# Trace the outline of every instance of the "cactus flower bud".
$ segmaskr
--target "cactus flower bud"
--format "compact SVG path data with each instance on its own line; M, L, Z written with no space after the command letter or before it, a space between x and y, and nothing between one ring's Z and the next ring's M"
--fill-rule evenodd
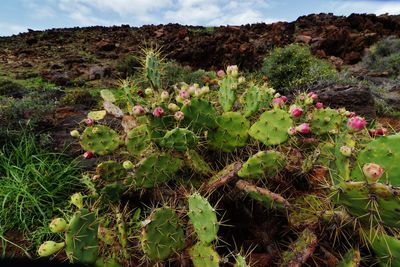
M164 115L164 110L160 107L156 107L153 112L153 116L156 117L160 118L161 117Z
M81 193L79 191L78 193L74 193L71 197L71 203L80 209L84 208L83 207L83 197Z
M133 163L131 161L127 160L123 162L123 168L129 170L129 169L133 169L134 167Z
M38 255L41 257L47 257L56 253L62 249L63 247L64 249L65 243L63 242L57 243L53 241L47 241L40 245L40 246L38 250Z
M179 93L180 98L184 100L184 99L188 99L190 96L189 92L184 90L181 90Z
M308 97L306 97L304 101L305 106L306 105L310 105L314 103L313 102L314 100L312 98Z
M384 172L384 170L380 165L373 163L368 163L363 166L363 172L368 182L372 182L373 183L377 182Z
M307 123L302 123L302 124L296 127L297 132L301 133L302 134L307 134L311 132L311 129L309 124Z
M49 226L50 231L53 233L60 233L66 231L66 230L68 226L67 222L62 218L57 218L52 220Z
M194 85L191 86L190 85L187 91L190 95L194 95L196 90L197 89L199 89Z
M92 151L86 151L83 155L83 156L85 159L89 159L93 158L94 154Z
M173 103L171 103L168 105L168 109L172 111L178 111L180 109L179 106Z
M224 70L221 70L217 71L216 75L217 73L217 77L221 78L225 76L225 74Z
M164 101L165 101L169 99L169 95L168 91L164 91L166 90L162 91L161 96L161 100Z
M350 157L352 152L352 148L348 146L341 146L340 148L340 152L343 156Z
M279 98L274 98L272 102L273 106L276 107L280 107L284 106L285 103L281 97L277 97Z
M146 96L151 96L155 93L154 92L152 88L146 88L144 93L145 93Z
M318 109L322 109L323 107L323 103L319 102L318 101L315 105L315 108Z
M189 99L185 99L183 102L183 105L186 106L190 106L191 102Z
M81 137L80 136L80 134L78 130L72 130L70 133L71 136L75 138Z
M290 108L290 112L291 116L296 118L300 117L303 113L303 109L297 106L293 105Z
M137 105L133 107L132 110L132 114L138 116L144 115L145 114L145 110L142 106L138 105Z
M307 95L307 97L308 97L314 100L318 99L318 95L317 94L313 92L309 92Z
M295 135L297 132L296 127L290 127L287 132L289 135Z
M238 84L242 84L245 83L246 80L245 77L242 76L238 78Z
M86 118L88 119L85 119L85 124L90 127L91 126L94 124L94 120L90 118Z
M236 65L230 65L232 66L228 66L227 69L227 75L229 75L233 77L237 77L238 75L238 66Z
M184 113L180 111L176 111L178 112L175 112L174 116L175 120L180 121L184 119Z
M357 116L356 117L352 117L348 120L347 124L348 128L352 131L359 131L363 129L366 125L366 120L364 118Z
M285 104L288 100L288 98L286 96L282 96L280 97Z
M200 89L201 91L201 95L209 93L210 90L208 86L204 86Z

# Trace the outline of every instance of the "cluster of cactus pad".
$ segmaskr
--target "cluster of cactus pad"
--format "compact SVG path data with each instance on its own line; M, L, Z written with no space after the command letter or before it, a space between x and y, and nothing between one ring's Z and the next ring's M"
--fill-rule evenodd
M123 82L122 89L126 95L127 107L119 108L111 91L103 91L104 109L90 113L87 120L71 134L78 138L86 154L100 159L95 172L85 175L90 198L99 212L90 212L81 205L66 228L66 237L63 243L45 242L38 251L41 256L47 256L64 248L71 262L93 263L97 261L98 266L117 266L133 254L149 267L174 262L186 267L190 260L195 267L219 266L230 261L231 266L251 266L262 252L270 255L271 265L286 266L298 266L309 263L324 266L358 266L365 258L366 264L377 263L381 266L400 266L400 164L400 135L370 135L364 119L344 109L324 108L315 93L302 93L289 99L276 93L267 83L248 82L240 76L236 66L229 66L226 71L218 72L218 81L209 86L200 87L196 84L179 83L171 88L162 88L159 71L156 54L152 53L145 60L145 75L152 87L144 91L131 82ZM221 223L224 206L240 202L249 203L257 208L240 211L245 215L262 209L268 221L281 220L283 225L272 226L280 229L278 238L271 242L268 254L260 244L252 244L254 251L244 254L238 252L250 248L243 241L240 248L227 244L219 234L221 228L230 229L236 225L225 226ZM123 242L119 242L118 248L127 252L125 256L104 258L99 252L96 228L110 205L118 205L131 198L151 206L139 225L126 224L122 227L103 229L103 233L119 232ZM105 234L100 237L100 247L115 242ZM65 222L60 219L51 226L55 229ZM215 205L220 200L222 212L217 214ZM236 252L221 255L226 250Z

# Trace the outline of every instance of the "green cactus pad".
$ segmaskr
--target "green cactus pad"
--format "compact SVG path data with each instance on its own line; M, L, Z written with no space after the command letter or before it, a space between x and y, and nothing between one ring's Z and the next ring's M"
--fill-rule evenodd
M189 253L191 259L193 263L194 267L219 267L220 258L218 254L213 248L214 247L201 243L197 243L197 244L190 248Z
M289 266L302 266L312 254L313 254L318 242L317 237L312 231L306 228L300 235L298 239L293 243L290 246L289 250L285 251L282 256L282 260L280 266L284 267Z
M190 127L196 133L200 131L206 130L213 129L217 127L216 119L217 113L215 109L210 102L202 99L192 99L190 105L181 107L181 110L184 114L184 120L182 121L183 125Z
M369 184L362 182L343 182L335 187L336 193L333 199L339 204L345 206L350 214L359 218L359 220L373 225L382 224L387 226L400 228L400 190L384 184L379 183Z
M148 129L146 125L141 125L131 130L127 135L126 141L125 143L128 151L132 156L137 157L141 155L150 145L151 140L150 139L150 135Z
M259 110L260 104L262 100L262 93L261 88L253 84L250 84L249 86L241 97L240 101L243 106L243 113L245 117L249 117L251 116Z
M100 94L104 101L107 101L113 103L116 101L114 94L109 90L108 89L104 89L100 91Z
M331 132L336 132L338 131L343 119L342 115L340 115L338 111L333 109L327 108L323 109L314 109L314 110L312 114L311 129L312 133L319 135L324 134Z
M167 182L172 178L177 171L181 168L182 160L175 158L168 154L163 153L159 154L158 153L151 155L140 162L138 168L135 170L133 184L137 188L151 188Z
M101 195L103 200L107 202L115 202L119 200L121 200L120 199L127 189L127 186L126 186L120 182L113 182L115 183L108 184L103 187L100 191L100 195Z
M245 146L248 139L248 130L250 126L250 123L244 116L237 112L228 112L223 114L219 117L217 119L218 128L214 131L210 131L208 135L208 142L213 148L221 150L225 152L231 152L235 150L235 148Z
M354 148L355 146L355 141L353 140L351 135L347 134L343 135L341 135L337 136L336 140L335 155L335 167L336 165L334 176L334 181L345 181L350 179L350 158L346 156L341 153L340 149L342 146L346 146L350 148Z
M72 263L76 262L86 264L93 264L97 260L98 254L98 240L97 236L98 232L98 221L94 212L90 212L86 209L81 209L74 214L69 223L69 227L65 235L65 239L66 245L65 249L67 256Z
M176 213L171 208L158 208L153 211L147 219L143 222L144 226L141 232L141 238L140 240L142 249L147 256L152 261L157 261L164 260L171 256L171 255L184 247L184 242L185 238L183 229L179 223L179 219Z
M110 160L111 161L106 161L99 164L96 169L96 174L99 175L101 180L109 182L112 182L125 178L127 174L127 172L120 163Z
M196 146L198 142L198 137L191 131L187 129L181 128L175 128L175 129L168 131L160 142L160 146L171 149L175 149L177 151L185 151Z
M292 127L293 122L289 115L286 111L278 109L267 111L262 114L257 122L253 124L248 132L251 137L259 141L268 146L273 145L277 145L286 142L288 138L288 134L287 132L290 127Z
M243 255L238 254L236 255L235 256L235 262L234 267L247 267L250 265L247 265L245 257L241 256Z
M265 177L270 177L275 175L281 170L285 167L285 157L282 153L275 151L272 150L268 151L261 151L252 156L245 162L241 168L238 173L239 177L243 177L255 179L261 179Z
M82 147L85 151L91 151L96 154L101 155L105 155L110 153L117 149L120 145L120 141L118 133L111 129L106 126L100 125L95 126L86 128L81 137L80 143Z
M211 175L213 171L212 170L206 161L194 150L188 150L185 155L186 157L186 164L195 172L206 176Z
M226 166L220 171L210 178L210 179L207 184L207 188L212 190L217 188L226 184L234 178L237 177L237 174L241 167L242 167L242 163L240 162L234 162Z
M374 163L380 165L384 170L383 176L381 178L380 182L384 182L394 186L400 186L400 134L394 135L381 137L369 143L358 155L357 160L353 169L351 173L351 178L358 181L365 181L364 175L362 170L363 166L367 163Z
M143 64L144 74L145 78L150 84L153 89L157 90L161 89L161 85L162 61L160 55L160 54L157 50L153 49L149 49L145 51L145 56Z
M236 99L237 80L234 77L227 75L219 82L220 87L219 90L219 102L221 105L224 112L228 112L231 111Z
M243 191L251 198L259 202L264 206L267 208L281 209L285 209L290 206L289 202L280 195L272 192L265 188L256 187L256 186L248 182L243 180L240 180L236 183L236 187Z
M358 267L361 261L361 258L360 251L356 249L351 249L345 254L342 260L335 266L338 267Z
M160 117L156 117L151 114L147 116L148 120L148 126L150 130L151 139L157 144L159 144L159 143L164 136L168 130L174 127L175 121L173 116L165 114L164 116ZM167 108L164 104L159 106L164 109L165 113L169 112Z
M380 233L373 237L370 241L372 250L374 251L378 258L379 266L385 267L389 266L394 267L400 266L400 240L394 237L384 234Z
M102 258L98 258L95 263L95 267L123 267L123 265L119 264L117 260L113 258L106 258L100 257Z
M215 210L206 199L197 193L195 193L188 197L189 210L188 215L191 222L193 226L199 240L204 243L210 243L216 239L217 239L217 234L219 227L217 216Z

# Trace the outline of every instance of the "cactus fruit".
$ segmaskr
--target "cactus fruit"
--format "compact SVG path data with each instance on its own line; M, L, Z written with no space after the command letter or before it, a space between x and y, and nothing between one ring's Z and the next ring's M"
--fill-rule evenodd
M80 137L80 134L78 130L72 130L70 133L71 137L78 138Z
M318 135L320 135L330 133L334 133L338 131L343 119L343 118L339 113L337 110L336 110L328 108L324 109L315 109L312 114L311 129L312 132Z
M96 169L96 174L101 180L109 182L114 182L122 179L126 177L127 173L126 171L120 163L110 160L111 161L106 161L99 164Z
M83 149L87 151L91 151L99 155L104 155L108 154L112 152L118 148L120 144L119 135L115 131L111 129L106 126L100 125L95 126L86 128L81 137L81 145Z
M124 161L122 165L124 169L129 170L133 169L134 167L134 165L131 161L127 160L125 161Z
M295 242L290 245L290 249L284 252L282 256L282 261L280 266L284 267L288 266L293 267L299 267L303 265L307 260L314 252L317 246L318 241L316 235L310 230L306 227Z
M56 253L62 249L65 245L65 243L63 242L58 243L53 241L47 241L40 245L40 246L37 253L41 257L47 257L52 255Z
M219 81L220 88L219 89L219 102L224 112L228 112L231 111L234 104L236 100L236 90L238 85L237 83L237 79L230 75L228 75Z
M177 151L185 151L192 148L196 147L196 146L198 142L198 137L191 131L187 129L181 128L175 128L175 129L168 131L160 142L160 146L170 149L173 149Z
M140 126L133 128L127 135L125 143L126 145L127 150L132 156L137 157L141 155L145 150L149 148L150 144L150 136L147 125L140 125Z
M141 240L140 240L142 249L148 258L152 261L159 261L167 259L174 253L178 251L184 247L184 233L183 229L179 223L179 219L176 213L170 208L160 208L153 210L149 217L143 222L143 227L141 233Z
M190 248L189 253L191 259L193 263L194 267L217 267L219 266L220 258L218 254L213 248L212 246L201 243L197 243L192 247Z
M140 116L145 114L146 112L144 108L140 105L135 105L132 109L132 114L136 116Z
M348 182L343 182L334 187L336 191L335 197L333 199L339 204L345 206L350 214L369 224L374 225L383 224L390 227L400 228L400 221L398 218L398 211L400 208L400 189L379 183L368 184L364 182L354 182L350 181Z
M252 156L245 162L240 170L239 169L238 176L255 179L261 179L265 177L275 176L279 171L283 169L285 165L285 157L282 153L272 150L267 151L261 151Z
M303 123L299 125L300 126L295 127L296 132L298 133L305 134L309 134L311 132L311 128L309 124L310 123Z
M77 193L75 193L70 197L71 203L72 204L78 208L78 209L82 209L83 207L83 195L79 192Z
M204 175L208 176L208 175L212 174L212 170L206 161L194 150L188 150L185 155L186 159L185 163L195 172Z
M349 129L350 130L354 132L359 131L365 128L366 124L366 120L364 118L357 116L353 117L352 117L348 120L347 125Z
M282 110L276 109L278 110L273 110L264 112L260 117L258 121L252 125L248 132L251 137L261 142L267 146L276 145L283 143L287 141L288 137L287 129L291 127L293 123L288 113Z
M208 143L214 148L221 150L225 152L232 152L235 148L245 146L248 138L248 130L250 126L250 122L243 116L237 112L227 112L218 117L217 120L218 127L215 131L210 131L208 137Z
M83 155L83 156L85 159L89 159L93 158L94 154L92 151L86 151Z
M200 131L205 130L213 129L217 127L216 119L217 113L215 109L210 102L202 99L192 99L190 106L184 106L180 109L184 114L183 124L191 128L196 133Z
M215 210L206 199L199 194L195 193L188 197L188 204L189 208L188 215L191 223L192 223L195 232L200 242L208 244L217 239L217 233L219 229L219 225L216 214Z
M164 115L164 109L161 107L156 107L153 111L152 113L154 117L160 118L161 117Z
M76 262L86 264L93 264L97 260L98 254L98 241L97 237L98 229L98 222L96 216L94 212L90 212L86 209L81 209L75 213L69 223L69 227L65 235L65 239L66 245L65 249L67 256L72 263Z
M342 260L335 266L338 267L358 267L361 261L361 258L360 251L356 249L351 249L345 254Z
M381 181L388 183L394 186L400 186L400 164L397 163L400 161L400 135L393 135L389 136L384 136L374 140L367 144L365 148L358 154L356 163L351 173L352 180L361 181L365 181L365 176L362 169L365 164L370 163L374 163L382 167L384 171Z
M368 182L374 183L378 181L381 176L383 175L384 171L384 169L380 166L378 164L372 163L368 163L363 166L363 173L366 178Z
M177 171L181 168L182 160L175 158L168 154L162 153L154 153L149 156L141 161L134 174L132 184L137 188L151 188L167 182L172 178Z
M67 222L62 218L54 218L49 225L49 228L52 233L60 233L66 231L66 230L68 226Z

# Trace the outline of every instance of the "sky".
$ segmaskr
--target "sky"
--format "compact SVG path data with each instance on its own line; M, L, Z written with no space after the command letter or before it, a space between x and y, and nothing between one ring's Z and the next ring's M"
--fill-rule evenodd
M126 24L133 26L138 26L150 24L156 24L178 23L186 25L217 26L222 25L238 25L261 22L270 23L278 21L294 21L300 16L315 13L333 13L337 15L350 15L351 13L400 14L400 0L231 0L101 0L1 0L0 5L0 36L8 36L22 32L26 32L28 28L35 30L43 30L53 28L102 25L107 26Z

